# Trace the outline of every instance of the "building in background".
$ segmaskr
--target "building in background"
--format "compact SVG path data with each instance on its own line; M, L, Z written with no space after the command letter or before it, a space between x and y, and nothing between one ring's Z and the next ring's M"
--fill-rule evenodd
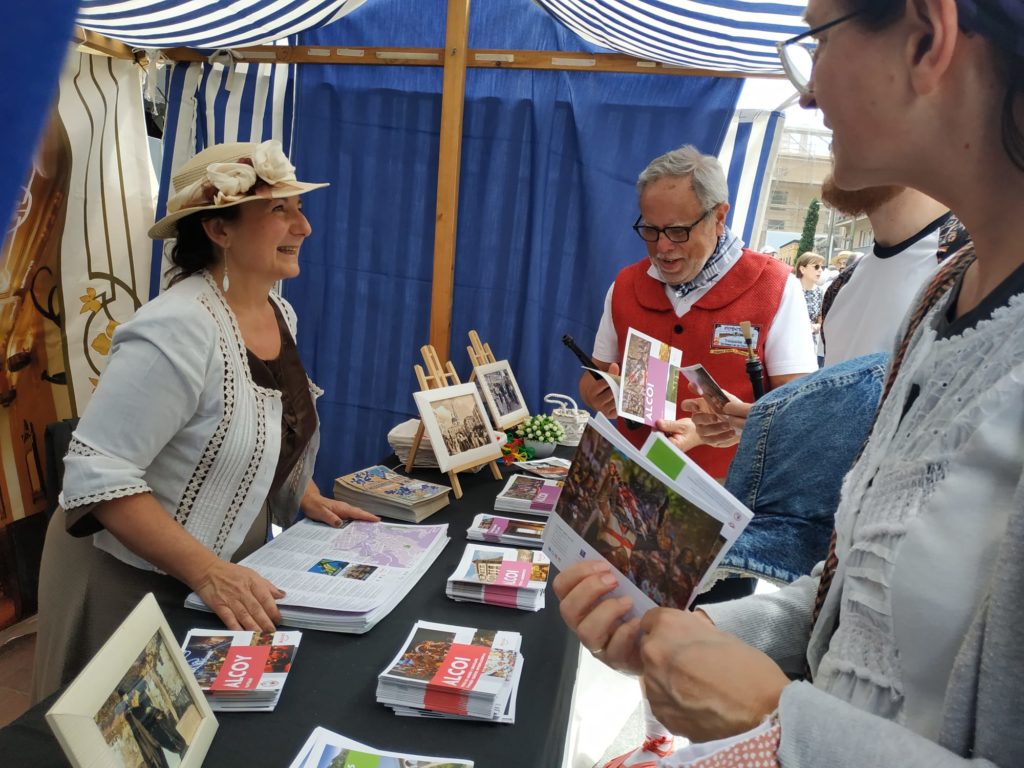
M753 246L758 250L775 252L782 261L791 265L800 254L795 252L803 230L804 222L810 202L821 197L821 184L831 169L831 132L826 129L805 127L785 127L771 178L767 206L760 231L755 234ZM840 250L868 251L873 241L873 233L866 216L848 217L835 211L822 202L816 234L815 249L829 261Z

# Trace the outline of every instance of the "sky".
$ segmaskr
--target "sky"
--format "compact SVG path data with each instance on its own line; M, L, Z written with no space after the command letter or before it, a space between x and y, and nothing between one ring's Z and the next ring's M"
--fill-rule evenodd
M754 109L773 110L797 93L794 88L786 78L773 79L765 78L748 78L745 83L736 109ZM820 110L805 110L796 104L784 110L787 127L808 127L825 129Z

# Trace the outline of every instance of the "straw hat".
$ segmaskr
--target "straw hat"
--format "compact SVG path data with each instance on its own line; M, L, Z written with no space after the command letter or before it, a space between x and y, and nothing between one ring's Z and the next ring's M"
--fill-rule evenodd
M271 140L260 143L235 143L214 145L200 152L182 166L172 177L172 192L167 201L167 214L151 227L148 234L151 239L175 238L177 234L176 221L193 213L230 207L252 200L290 197L327 186L328 183L297 182L294 167L284 154L279 140Z

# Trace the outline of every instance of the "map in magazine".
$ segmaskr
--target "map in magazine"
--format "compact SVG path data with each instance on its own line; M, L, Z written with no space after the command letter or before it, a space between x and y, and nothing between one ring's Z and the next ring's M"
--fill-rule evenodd
M341 561L350 560L361 564L402 568L410 568L442 533L438 526L419 527L382 523L369 523L358 521L343 521L343 527L335 531L329 540L329 545Z
M633 461L593 428L587 428L578 447L570 473L557 505L556 514L583 539L647 596L660 606L685 608L722 545L722 522L678 494L642 466Z

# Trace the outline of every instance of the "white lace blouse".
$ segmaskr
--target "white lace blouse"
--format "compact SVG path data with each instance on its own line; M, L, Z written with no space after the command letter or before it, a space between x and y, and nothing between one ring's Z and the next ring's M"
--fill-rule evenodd
M238 549L265 502L276 522L287 525L297 512L299 500L311 477L319 439L316 433L286 482L273 498L267 498L281 447L281 392L256 385L252 379L243 341L234 315L208 273L200 273L181 281L144 306L115 333L108 366L74 434L66 459L61 503L72 521L99 502L149 492L197 539L220 557L227 559ZM101 530L93 535L95 545L132 566L153 571L153 566L127 549L108 532ZM295 313L283 298L273 295L291 332L295 333ZM322 392L310 382L313 399Z

